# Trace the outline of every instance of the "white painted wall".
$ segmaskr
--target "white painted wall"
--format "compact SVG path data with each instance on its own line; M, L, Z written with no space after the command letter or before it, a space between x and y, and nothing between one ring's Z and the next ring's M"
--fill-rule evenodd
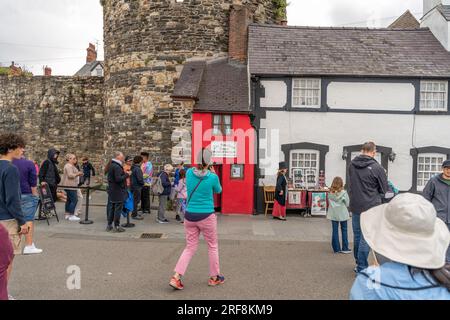
M365 83L361 82L332 82L328 85L327 96L327 100L329 108L344 109L375 110L408 111L414 110L415 98L415 89L413 85L409 83L375 83L369 82Z
M449 23L442 15L437 9L435 9L424 17L424 18L421 22L421 27L423 28L428 27L434 35L447 50L450 51L449 43L450 27Z
M260 103L261 107L266 108L281 108L285 106L287 101L287 87L285 81L279 81L265 80L261 82L265 89L265 98L261 98L261 102Z
M307 142L328 145L330 149L326 157L326 182L329 186L335 176L346 177L346 163L342 158L343 147L349 145L357 145L370 140L381 146L391 147L397 156L394 162L389 162L389 177L400 190L407 191L412 187L412 172L413 160L410 154L410 150L413 146L412 136L414 115L365 114L345 113L290 112L280 111L267 111L265 120L260 123L267 129L267 135L270 136L272 131L278 135L278 143L276 137L267 145L275 151L269 154L272 167L267 173L267 178L262 180L260 184L264 183L269 184L273 183L278 162L284 160L284 155L281 150L281 145L291 143ZM450 116L442 115L416 115L416 133L414 141L414 147L435 146L450 148ZM273 171L273 175L268 174Z
M442 3L443 4L449 4L450 2L450 0L423 0L423 14L425 14L438 5Z

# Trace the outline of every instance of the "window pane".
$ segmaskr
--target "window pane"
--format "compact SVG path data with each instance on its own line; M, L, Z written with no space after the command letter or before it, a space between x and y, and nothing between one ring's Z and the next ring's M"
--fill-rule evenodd
M231 124L231 116L229 115L225 115L227 116L223 116L224 122L224 123L228 125Z

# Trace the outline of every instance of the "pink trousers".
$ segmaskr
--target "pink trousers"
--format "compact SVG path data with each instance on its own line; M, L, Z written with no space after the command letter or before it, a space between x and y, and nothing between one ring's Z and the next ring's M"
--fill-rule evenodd
M197 251L200 233L202 233L208 246L209 261L210 277L220 275L218 242L217 229L217 218L215 214L211 214L208 218L197 222L193 222L186 220L184 222L186 237L186 246L175 268L175 272L179 273L180 275L184 275L189 264L192 258Z

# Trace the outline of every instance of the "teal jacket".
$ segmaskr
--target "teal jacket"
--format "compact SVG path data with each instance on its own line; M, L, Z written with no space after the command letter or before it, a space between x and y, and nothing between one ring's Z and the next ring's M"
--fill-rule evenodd
M214 212L214 200L213 193L222 193L222 188L218 176L210 171L200 171L195 168L190 168L186 174L187 196L188 205L187 206L187 212L201 214L210 214ZM200 181L200 183L194 193L195 188Z
M350 219L348 208L349 204L349 196L345 190L338 193L329 193L328 198L329 203L329 207L327 213L327 219L334 221L346 221Z

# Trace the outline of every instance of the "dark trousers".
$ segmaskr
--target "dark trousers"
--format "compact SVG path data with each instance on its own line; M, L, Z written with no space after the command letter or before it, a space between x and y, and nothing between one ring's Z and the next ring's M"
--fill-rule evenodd
M116 227L120 226L120 218L123 210L124 202L112 202L108 201L107 213L108 215L108 226L112 226L114 222L114 226L116 226Z
M368 257L370 252L370 248L363 236L360 224L360 218L361 214L357 214L353 213L352 218L352 225L354 237L354 255L357 266L357 272L360 272L368 267Z
M52 196L54 202L56 203L57 199L57 186L55 185L48 185Z
M144 212L150 212L150 188L149 186L145 186L142 188L141 195L141 210Z
M348 244L347 222L348 221L332 221L332 247L334 252L336 253L342 251L349 251ZM340 244L339 235L339 225L341 225L342 241L342 249Z
M76 206L78 201L77 192L76 190L65 190L67 195L67 198L65 206L65 211L71 215L74 215Z
M134 217L136 217L138 213L138 204L141 200L142 188L135 188L137 189L132 189L133 197L133 203L134 205L132 215Z

